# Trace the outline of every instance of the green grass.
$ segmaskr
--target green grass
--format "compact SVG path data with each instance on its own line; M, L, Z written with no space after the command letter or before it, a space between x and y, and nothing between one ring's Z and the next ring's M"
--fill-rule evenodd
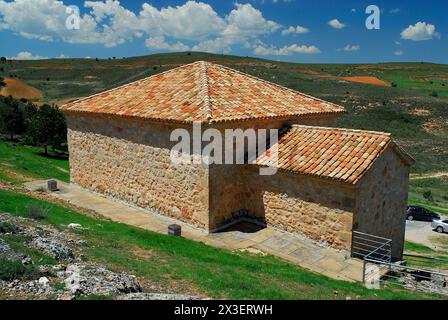
M23 253L32 259L35 265L54 265L58 262L52 257L44 254L40 251L29 247L23 244L29 239L24 238L23 236L14 234L10 235L0 234L0 237L7 242L14 251Z
M19 279L29 277L35 274L36 271L34 265L30 265L26 266L21 263L20 261L10 260L4 258L0 258L0 279L6 281L10 281L15 279Z
M10 142L0 141L0 180L18 184L30 180L55 178L67 182L69 181L69 165L67 160L56 155L45 156L41 148L26 146L19 144L14 144Z
M419 253L434 253L434 250L431 248L424 245L419 244L408 241L405 241L405 251L409 251Z
M409 199L408 202L409 205L417 205L425 208L431 211L439 213L446 215L448 215L448 211L446 208L442 208L434 205L425 200L411 199Z
M404 258L406 261L408 266L448 273L448 248L440 248L436 250L427 246L415 243L409 241L405 241L405 253Z
M344 299L348 295L353 297L357 295L365 299L404 299L429 298L429 296L404 291L380 290L371 291L358 284L334 280L308 271L271 256L257 256L244 253L235 253L211 247L201 243L154 233L123 224L95 219L50 203L44 203L52 208L46 222L55 225L78 223L87 229L78 232L88 242L84 250L87 260L99 261L113 268L130 272L160 284L168 286L171 282L177 282L216 298L223 297L237 299ZM0 210L23 217L28 204L43 205L43 201L31 198L21 194L0 190ZM143 256L135 254L136 249L149 253ZM333 294L334 290L339 292L338 297Z
M444 214L448 214L448 176L442 176L438 177L431 177L414 179L410 179L409 193L410 203L417 205L421 205L431 210ZM433 199L432 201L429 201L422 196L425 191L431 191Z

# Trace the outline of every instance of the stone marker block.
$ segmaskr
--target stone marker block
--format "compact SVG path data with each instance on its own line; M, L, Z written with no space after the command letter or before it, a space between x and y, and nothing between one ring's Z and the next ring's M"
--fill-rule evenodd
M48 180L47 184L48 186L48 190L53 192L58 190L58 188L57 181L55 180Z
M179 236L181 236L181 226L176 224L172 224L168 226L168 235Z

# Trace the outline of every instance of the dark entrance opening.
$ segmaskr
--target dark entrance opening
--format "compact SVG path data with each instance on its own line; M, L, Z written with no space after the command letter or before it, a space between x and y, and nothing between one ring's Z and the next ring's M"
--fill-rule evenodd
M238 221L218 231L220 233L231 232L236 231L244 233L255 233L267 227L261 224L242 220L243 221Z

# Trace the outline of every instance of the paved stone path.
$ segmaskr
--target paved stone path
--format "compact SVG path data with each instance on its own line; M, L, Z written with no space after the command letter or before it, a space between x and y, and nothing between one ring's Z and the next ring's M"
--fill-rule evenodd
M189 239L202 242L212 246L230 250L245 250L256 253L260 252L274 255L311 270L335 279L350 281L361 281L363 266L360 260L349 258L343 253L330 248L323 248L303 238L269 227L255 231L247 232L235 231L234 227L227 231L210 234L204 231L173 219L169 218L99 195L76 186L58 181L59 191L51 193L55 197L69 202L77 206L92 210L109 219L155 232L166 233L168 225L174 223L182 225L182 236ZM24 184L30 190L46 189L46 181L34 181Z

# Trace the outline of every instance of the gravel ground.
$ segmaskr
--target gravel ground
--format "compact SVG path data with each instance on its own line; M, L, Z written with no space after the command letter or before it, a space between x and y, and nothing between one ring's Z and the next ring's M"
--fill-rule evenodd
M430 247L434 249L442 249L441 245L433 239L440 238L447 238L448 234L442 234L438 233L431 228L431 222L415 221L406 221L406 230L405 239L408 241L424 245Z

